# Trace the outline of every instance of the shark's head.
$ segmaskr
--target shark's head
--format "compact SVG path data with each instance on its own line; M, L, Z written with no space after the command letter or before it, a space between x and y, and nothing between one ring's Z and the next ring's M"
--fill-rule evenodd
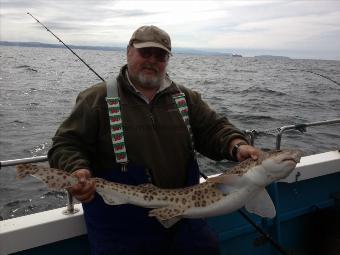
M278 150L276 151L272 151L264 155L264 157L261 163L266 172L267 176L273 181L281 179L287 177L294 169L299 162L302 155L302 151L298 150Z
M273 182L274 181L287 177L293 170L298 162L299 162L302 155L302 151L298 150L279 150L275 151L265 152L256 160L249 158L238 165L234 167L227 172L221 175L214 177L209 178L207 181L230 186L237 186L244 185L248 183L252 183L258 186L264 187Z

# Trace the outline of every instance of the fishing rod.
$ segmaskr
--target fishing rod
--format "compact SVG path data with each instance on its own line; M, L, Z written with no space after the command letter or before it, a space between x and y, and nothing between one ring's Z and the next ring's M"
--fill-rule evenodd
M311 73L317 75L330 81L340 86L340 83L336 81L325 75L320 74L313 71L307 70L301 70L303 71Z
M60 42L75 55L78 59L82 61L82 63L86 65L97 77L103 81L106 81L93 69L79 56L67 45L56 35L48 28L36 18L31 14L28 12L26 13L29 15L41 25L56 38L57 38L59 42Z
M240 209L236 211L250 224L254 227L256 231L257 231L268 241L272 244L274 248L278 250L282 255L289 255L289 253L285 250L283 246L282 246L267 233L257 224L256 224L254 220L253 220L241 209ZM206 181L208 178L207 176L203 174L202 176Z
M259 233L275 247L282 255L289 255L289 253L285 250L283 246L282 246L277 242L267 233L258 225L241 209L238 210L238 211L244 219L254 227Z
M312 74L317 75L330 81L338 85L339 87L340 85L340 83L325 75L309 70L302 69L298 69L292 68L294 69L287 69L285 70L292 71L300 71L312 73Z

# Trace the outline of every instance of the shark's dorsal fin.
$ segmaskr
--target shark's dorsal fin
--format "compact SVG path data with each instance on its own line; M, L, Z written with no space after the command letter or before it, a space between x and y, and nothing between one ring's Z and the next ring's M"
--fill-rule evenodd
M258 193L245 204L245 206L246 210L250 212L258 215L262 217L273 218L275 217L276 213L275 207L266 189L264 189Z
M169 228L172 226L181 219L181 215L184 213L185 209L177 207L171 206L167 207L166 207L154 209L149 212L149 216L152 217L156 217L158 220L164 227Z

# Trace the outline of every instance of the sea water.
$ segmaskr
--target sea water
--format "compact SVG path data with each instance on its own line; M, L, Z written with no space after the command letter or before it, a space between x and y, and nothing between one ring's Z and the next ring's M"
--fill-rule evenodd
M288 125L307 123L340 118L340 61L318 60L299 60L283 58L235 57L220 55L199 55L175 54L170 60L168 71L171 78L176 82L199 92L204 100L222 116L226 117L241 130L257 130L259 135L255 142L256 146L266 149L274 149L277 128ZM39 48L9 47L1 46L0 51L1 70L0 75L0 160L4 160L46 155L51 143L51 139L60 123L68 116L79 92L101 81L86 66L67 50L62 48ZM65 193L49 191L44 184L33 178L28 177L19 181L15 180L15 167L3 167L0 171L0 220L64 206L66 202ZM340 145L340 124L318 127L309 127L305 133L291 131L283 135L282 148L301 148L306 155L339 149ZM125 51L75 50L98 73L105 79L117 74L126 61ZM207 174L218 173L226 170L231 165L226 161L216 162L199 155L200 169Z

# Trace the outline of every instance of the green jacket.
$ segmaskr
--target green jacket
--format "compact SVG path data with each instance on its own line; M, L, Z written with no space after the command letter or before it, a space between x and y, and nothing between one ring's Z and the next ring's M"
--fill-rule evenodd
M203 101L198 93L182 86L177 86L173 81L170 86L158 93L152 101L148 104L137 94L129 84L125 75L126 65L121 70L118 79L118 85L126 146L129 162L144 166L150 171L153 181L158 187L171 188L184 187L186 180L186 170L193 156L190 135L171 95L179 92L178 88L185 94L189 110L189 116L194 138L195 149L202 154L212 159L217 160L231 158L227 150L228 144L231 140L238 137L245 139L243 133L232 125L227 118L220 117ZM71 114L61 125L53 138L53 143L48 155L50 165L71 172L81 168L88 168L95 176L97 171L112 168L115 164L115 157L112 144L106 100L106 83L100 83L80 93L76 100L76 104Z

